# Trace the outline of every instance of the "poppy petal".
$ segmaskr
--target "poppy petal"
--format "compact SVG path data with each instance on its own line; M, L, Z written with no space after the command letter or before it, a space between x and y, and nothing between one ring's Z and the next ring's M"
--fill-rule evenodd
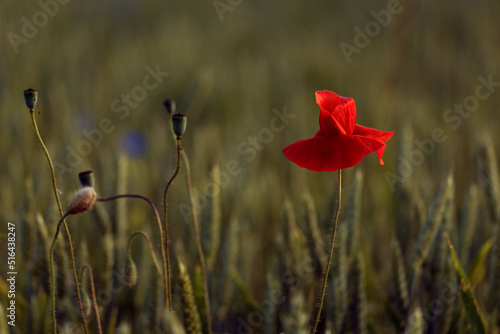
M378 140L385 143L391 138L394 132L387 131L383 131L363 126L356 124L354 132L355 135L359 135L368 137L374 139ZM385 150L386 145L384 144L381 148L376 151L376 153L379 158L380 164L383 165L384 163L382 159L383 154Z
M326 135L332 136L340 134L346 134L348 135L353 134L355 126L356 116L356 108L354 100L349 97L343 97L331 91L325 90L325 91L316 91L316 101L321 110L320 115L320 130ZM331 117L337 122L332 122L329 118ZM341 131L337 125L338 124L343 131Z
M288 159L299 166L310 170L322 172L334 171L351 167L359 163L363 157L370 153L375 152L382 148L385 144L377 140L367 137L354 135L352 136L343 135L341 136L320 136L296 142L284 148L283 152Z
M355 127L353 135L360 135L375 139L385 143L386 142L391 138L394 133L394 132L387 131L383 131L363 126L356 124Z
M380 165L384 165L384 161L383 163L382 157L386 147L386 144L382 144L384 145L376 151L375 151L379 159Z
M320 113L319 123L320 125L320 131L323 135L332 136L345 135L347 134L345 130L342 126L329 112L321 108Z

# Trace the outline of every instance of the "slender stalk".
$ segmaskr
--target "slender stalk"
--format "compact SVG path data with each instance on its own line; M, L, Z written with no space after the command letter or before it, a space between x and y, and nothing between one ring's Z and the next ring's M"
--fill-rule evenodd
M190 201L192 213L192 217L193 227L195 235L195 239L197 247L201 269L203 285L207 324L208 334L212 333L211 322L211 317L209 297L207 279L205 263L198 225L194 197L192 191L190 172L190 167L189 160L186 153L183 150L182 154L185 165L186 173L186 179L187 185Z
M35 111L32 109L30 112L33 125L37 138L45 154L48 161L50 167L52 180L53 190L61 217L61 222L63 223L66 233L68 241L69 250L72 260L72 266L73 276L75 284L77 295L78 302L82 318L82 323L86 334L88 334L88 330L86 322L83 311L83 304L81 298L76 268L76 264L74 258L74 252L69 229L65 220L66 215L64 214L58 192L57 187L54 167L49 153L42 139L38 129L35 117ZM55 318L54 315L54 333L57 333ZM56 237L59 230L59 222Z
M96 316L98 326L98 330L99 334L102 334L102 329L100 317L97 302L95 291L93 274L91 266L88 264L86 264L82 267L81 272L81 279L83 283L83 275L85 267L89 272L90 284L92 294L93 304Z
M155 254L151 241L149 237L145 232L141 231L137 231L137 232L132 233L129 237L127 249L128 251L128 257L131 258L131 243L134 238L139 235L143 236L148 244L149 248L155 267L162 282L164 285L162 273Z
M414 268L412 274L410 281L408 292L409 294L407 307L405 311L405 316L404 320L405 324L408 323L409 318L411 314L410 313L412 306L416 289L416 287L419 281L421 269L419 268Z
M165 227L164 232L165 252L167 268L167 280L168 298L165 302L169 310L172 310L171 289L170 267L169 250L168 225L168 210L167 201L168 191L171 184L177 175L179 171L180 167L180 156L182 147L181 142L181 138L177 138L176 142L177 146L177 163L176 168L172 177L168 181L164 193L164 225Z
M55 308L56 310L55 293L55 277L54 270L53 255L55 246L59 232L61 224L68 215L69 214L64 214L62 218L60 220L57 225L56 233L55 233L53 241L51 245L49 256L50 276L51 284L51 289L52 311L52 315L54 334L57 334L56 315Z
M332 238L330 252L328 261L323 279L322 291L320 303L316 319L311 333L315 334L319 323L322 310L324 302L326 291L327 283L330 267L331 262L333 257L334 249L334 245L338 220L341 204L341 171L339 168L338 173L338 198L337 207L335 212L334 223L332 227Z
M166 305L168 305L166 301L171 299L169 299L170 289L167 293L167 274L168 270L167 259L165 249L163 230L160 217L157 209L153 202L148 198L144 196L135 194L124 194L120 195L117 195L104 198L99 198L96 200L102 202L109 201L122 198L136 198L144 200L149 203L155 215L157 221L160 238L161 251L163 266L163 275L159 274L162 280L163 291ZM156 260L155 261L155 265L157 265Z

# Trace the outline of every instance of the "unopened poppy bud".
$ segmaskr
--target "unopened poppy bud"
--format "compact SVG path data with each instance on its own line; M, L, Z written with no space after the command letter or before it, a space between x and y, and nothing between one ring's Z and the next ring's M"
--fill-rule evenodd
M30 88L31 89L24 90L24 94L25 102L30 111L33 112L37 104L38 96L38 91Z
M172 115L172 121L171 119L172 129L174 133L177 137L177 139L180 139L184 133L186 129L187 123L187 116L179 113Z
M94 177L93 172L89 170L89 171L80 172L78 176L82 187L94 187Z
M128 257L125 263L125 265L123 271L123 276L126 286L130 288L136 285L137 279L138 274L136 265L132 258Z
M166 109L167 113L171 115L174 113L175 113L176 107L175 100L170 98L168 98L163 102Z
M84 317L87 318L89 317L92 311L92 306L90 298L86 292L82 289L80 292L80 293L82 304L83 309Z
M67 209L68 214L72 214L72 215L84 212L90 210L93 206L97 198L97 195L93 187L86 186L76 191L73 195L72 199L71 199Z

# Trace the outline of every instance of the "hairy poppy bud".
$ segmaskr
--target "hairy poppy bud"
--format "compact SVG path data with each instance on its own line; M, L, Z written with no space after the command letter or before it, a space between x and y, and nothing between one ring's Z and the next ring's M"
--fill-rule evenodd
M86 292L82 289L80 292L81 299L82 301L83 311L85 318L88 318L90 315L92 311L92 306L90 298Z
M34 112L34 110L37 104L38 96L38 91L30 88L31 89L24 90L24 94L25 102L27 106L30 110L30 112Z
M167 112L171 115L174 113L175 113L176 107L175 100L170 98L168 98L163 102Z
M72 214L72 215L84 212L90 210L93 206L97 198L97 195L93 187L87 186L78 190L74 193L72 198L68 206L67 210L68 214Z
M125 265L123 271L123 275L125 282L126 286L130 288L136 285L137 279L138 274L136 265L132 258L128 257L125 263Z
M177 139L180 139L184 133L186 129L187 123L187 116L179 113L172 115L171 123L172 125L172 129L174 133L177 137Z
M89 171L80 172L78 176L82 187L94 187L94 179L93 172L89 170Z

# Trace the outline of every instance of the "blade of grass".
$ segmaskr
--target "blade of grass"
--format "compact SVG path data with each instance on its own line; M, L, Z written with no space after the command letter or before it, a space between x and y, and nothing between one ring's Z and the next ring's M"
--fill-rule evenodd
M492 248L493 242L493 238L488 239L482 246L477 254L473 260L471 266L469 270L468 277L470 277L470 281L474 284L475 282L479 282L483 280L486 274L486 262L487 256Z
M485 329L478 304L471 289L469 281L462 266L457 254L451 242L447 233L445 233L445 237L447 241L453 260L456 275L458 280L460 284L461 293L467 319L470 326L471 333L485 333Z

